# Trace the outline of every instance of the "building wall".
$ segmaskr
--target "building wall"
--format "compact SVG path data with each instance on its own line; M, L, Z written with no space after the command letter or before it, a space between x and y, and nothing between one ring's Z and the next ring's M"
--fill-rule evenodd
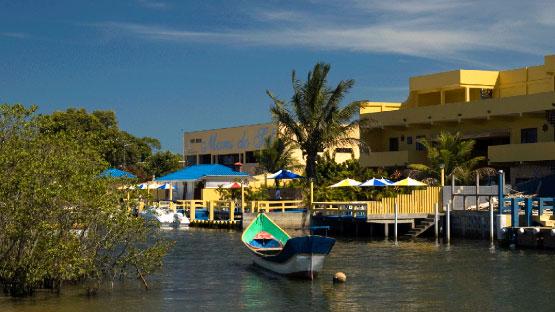
M255 152L264 149L265 145L265 138L269 136L274 138L278 132L274 124L270 123L264 124L259 124L209 130L189 132L184 133L184 159L188 165L204 163L218 163L226 165L231 165L236 162L243 162L243 171L247 172L255 175L257 164L253 158ZM335 153L335 161L342 162L352 158L358 159L359 155L359 150L358 145L353 146L350 145L346 146L337 146L329 152ZM293 156L300 164L304 163L302 152L298 149L293 150ZM351 137L359 138L359 132L357 128L351 135ZM345 150L349 148L352 152Z
M370 153L361 153L360 160L364 166L380 167L404 166L409 163L413 163L425 161L425 152L417 150L417 136L432 139L442 131L461 132L464 137L477 140L476 151L487 157L490 165L513 169L516 177L530 174L528 169L514 169L527 164L534 168L543 168L534 173L552 171L552 163L555 159L555 120L548 120L548 111L555 115L555 55L545 56L543 65L500 71L458 70L415 77L410 78L409 95L406 100L394 110L379 110L383 102L369 102L362 105L368 109L361 109L361 119L369 121L370 126L362 132L361 137L370 147ZM535 128L537 132L537 143L522 142L521 131L527 128ZM390 139L396 139L399 144L392 144ZM392 151L392 147L397 147L398 151Z

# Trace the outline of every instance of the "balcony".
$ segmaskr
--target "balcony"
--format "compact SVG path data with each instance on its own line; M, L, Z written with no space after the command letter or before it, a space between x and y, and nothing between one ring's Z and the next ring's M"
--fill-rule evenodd
M539 142L537 143L517 144L497 145L488 147L488 157L490 163L519 162L525 162L542 161L555 160L555 142Z
M369 154L361 153L360 158L360 162L363 166L372 167L403 167L408 164L415 163L420 163L425 162L426 158L426 153L422 151L390 151L386 152L370 152Z

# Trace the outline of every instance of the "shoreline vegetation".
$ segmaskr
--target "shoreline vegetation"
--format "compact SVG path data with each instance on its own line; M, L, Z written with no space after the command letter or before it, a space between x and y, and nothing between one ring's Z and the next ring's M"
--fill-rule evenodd
M64 283L81 283L89 294L95 294L101 282L134 276L142 280L147 288L146 276L161 267L163 257L171 247L172 242L161 238L156 226L148 226L142 218L135 217L129 212L128 203L132 205L144 194L139 190L128 191L119 187L133 181L116 180L97 176L110 164L102 153L103 144L96 133L56 127L53 117L36 115L36 108L5 104L0 106L0 168L4 175L0 182L0 285L5 293L15 297L31 295L37 288L46 288L58 292ZM129 193L129 202L124 201Z

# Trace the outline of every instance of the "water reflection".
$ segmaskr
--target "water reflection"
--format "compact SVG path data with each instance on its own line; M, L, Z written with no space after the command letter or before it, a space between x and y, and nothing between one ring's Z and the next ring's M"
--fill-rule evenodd
M187 231L170 231L165 234L176 240L175 248L167 258L164 270L151 280L152 291L144 291L139 282L131 281L116 285L114 289L105 289L99 296L91 298L84 296L81 288L65 288L61 296L41 292L36 297L20 300L0 297L0 311L148 311L270 311L305 310L309 311L422 310L477 310L522 310L555 311L555 304L549 296L555 276L554 254L549 252L500 249L491 249L489 242L473 241L453 241L451 246L438 245L433 241L400 241L397 247L390 241L375 241L348 239L339 239L327 260L324 270L315 281L294 280L282 277L253 266L250 258L240 239L240 233L231 231L200 229L191 229ZM347 273L347 284L332 284L332 276L337 270Z

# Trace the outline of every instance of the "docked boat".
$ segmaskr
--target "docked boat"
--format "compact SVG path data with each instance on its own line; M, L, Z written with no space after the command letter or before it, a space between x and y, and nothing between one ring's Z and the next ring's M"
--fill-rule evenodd
M179 212L175 212L169 209L157 208L149 208L141 213L142 217L148 220L152 220L154 219L160 223L160 227L164 228L165 227L169 227L176 228L184 226L188 226L190 222L188 218L183 213Z
M242 235L242 241L251 252L255 264L261 267L279 274L313 279L323 267L325 258L330 252L336 239L315 235L311 235L291 238L287 233L276 224L264 213L260 213L245 230Z

